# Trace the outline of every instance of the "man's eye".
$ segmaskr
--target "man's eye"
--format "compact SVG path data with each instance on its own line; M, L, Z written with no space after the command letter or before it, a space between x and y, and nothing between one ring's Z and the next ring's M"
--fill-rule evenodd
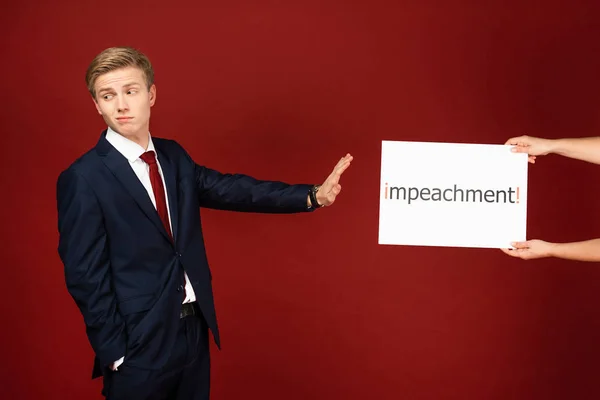
M135 89L131 89L126 93L130 94L134 94L137 93L137 90Z
M107 94L103 96L104 100L108 100L112 99L113 95Z

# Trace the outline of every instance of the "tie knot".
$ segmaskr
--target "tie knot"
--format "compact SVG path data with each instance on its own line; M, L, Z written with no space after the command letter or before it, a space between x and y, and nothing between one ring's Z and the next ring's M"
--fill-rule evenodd
M156 159L154 151L147 151L140 156L141 159L148 164L156 164Z

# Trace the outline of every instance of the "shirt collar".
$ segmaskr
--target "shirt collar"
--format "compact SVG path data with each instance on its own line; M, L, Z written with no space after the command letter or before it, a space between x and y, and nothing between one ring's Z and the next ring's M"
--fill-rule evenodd
M118 151L131 163L136 161L141 155L147 151L152 151L156 152L150 133L149 134L149 140L147 149L145 149L141 146L133 141L121 135L108 127L106 135L106 140Z

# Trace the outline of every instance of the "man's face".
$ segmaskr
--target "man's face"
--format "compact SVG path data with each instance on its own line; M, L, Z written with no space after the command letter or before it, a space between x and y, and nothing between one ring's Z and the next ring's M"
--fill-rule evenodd
M98 111L102 116L107 125L115 131L132 140L141 139L148 135L149 129L150 109L154 105L156 96L156 88L154 84L148 89L142 70L135 67L127 67L104 74L98 77L95 83L96 98L94 102Z

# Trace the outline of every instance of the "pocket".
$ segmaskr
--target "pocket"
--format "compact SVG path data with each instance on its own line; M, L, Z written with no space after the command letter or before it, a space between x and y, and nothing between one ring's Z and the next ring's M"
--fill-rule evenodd
M122 301L118 303L119 310L121 315L125 316L134 313L150 310L154 304L155 300L155 294L145 294Z
M151 379L151 371L137 368L131 366L125 365L126 361L119 367L118 371L113 372L110 376L109 383L107 389L109 396L106 398L113 399L127 399L145 397L157 389L152 384L158 380Z

